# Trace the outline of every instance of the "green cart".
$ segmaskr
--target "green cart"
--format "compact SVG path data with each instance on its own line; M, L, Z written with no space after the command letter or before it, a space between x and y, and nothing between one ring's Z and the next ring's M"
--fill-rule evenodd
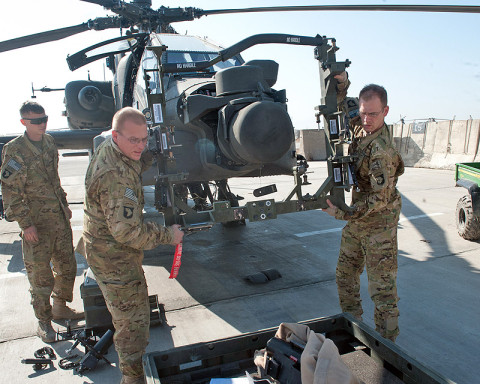
M468 194L464 196L458 201L456 211L456 223L458 232L462 238L469 240L478 240L480 237L480 162L475 163L460 163L456 164L456 170L455 175L456 185L467 189Z

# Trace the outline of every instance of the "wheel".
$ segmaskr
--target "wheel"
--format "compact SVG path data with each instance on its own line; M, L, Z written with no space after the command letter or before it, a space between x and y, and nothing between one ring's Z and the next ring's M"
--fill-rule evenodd
M470 195L465 195L458 201L456 209L456 223L458 232L460 236L467 240L476 240L480 238L480 218L474 215L472 207L472 203Z

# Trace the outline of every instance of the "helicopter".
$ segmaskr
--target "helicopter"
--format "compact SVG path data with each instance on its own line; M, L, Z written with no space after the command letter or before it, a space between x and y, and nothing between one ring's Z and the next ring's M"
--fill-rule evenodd
M269 34L252 36L224 49L202 38L177 34L171 24L211 15L241 13L312 10L388 10L458 12L480 12L479 6L320 6L262 7L244 9L204 10L193 8L152 8L151 0L135 0L131 2L104 0L82 0L102 6L117 15L112 17L102 17L74 26L0 42L0 52L58 40L84 31L118 28L126 31L125 35L89 47L69 56L67 61L71 71L97 60L103 60L114 75L113 81L78 80L68 83L65 88L65 104L70 132L52 133L61 148L95 148L105 137L100 132L108 129L115 110L132 105L146 114L150 132L148 148L156 157L155 165L143 176L144 185L155 185L155 207L164 216L165 224L179 223L193 230L208 228L216 222L237 223L274 219L279 214L326 207L327 198L346 211L344 192L354 186L351 169L354 159L345 152L349 137L347 118L337 111L335 74L345 71L351 62L336 60L337 40L323 36L303 36L280 34ZM303 195L302 179L308 168L307 161L295 154L293 126L287 110L286 90L275 90L278 66L273 60L244 61L240 53L251 46L270 43L311 46L319 68L321 103L317 108L317 121L323 120L327 137L328 177L313 195ZM235 177L254 177L285 174L294 176L294 185L286 200L260 199L240 207L240 197L229 190L228 179ZM275 185L253 190L254 197L263 197L277 190ZM193 207L188 204L188 196L195 202Z

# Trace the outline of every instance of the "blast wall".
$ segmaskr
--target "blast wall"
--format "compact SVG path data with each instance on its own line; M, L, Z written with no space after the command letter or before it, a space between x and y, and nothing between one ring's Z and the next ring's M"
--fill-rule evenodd
M455 163L464 162L480 162L479 144L480 142L480 119L470 119L468 120L431 121L422 123L415 122L411 123L400 123L396 124L391 127L395 143L397 147L400 151L406 165L411 167L455 169Z
M406 166L415 167L445 169L455 169L455 163L464 162L480 162L480 119L471 119L467 120L431 121L399 123L389 126L394 141L404 160ZM323 130L301 130L296 132L296 144L297 152L310 160L326 160L326 142Z
M295 130L296 149L297 153L302 155L308 160L317 161L322 160L326 160L327 157L326 152L326 136L323 130L314 129L310 130Z

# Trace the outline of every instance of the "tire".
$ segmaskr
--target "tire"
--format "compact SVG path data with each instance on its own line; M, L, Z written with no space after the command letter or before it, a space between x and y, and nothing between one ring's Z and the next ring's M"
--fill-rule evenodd
M472 207L472 203L470 195L465 195L458 201L456 209L456 224L459 235L464 239L473 241L480 239L480 218L474 215Z

